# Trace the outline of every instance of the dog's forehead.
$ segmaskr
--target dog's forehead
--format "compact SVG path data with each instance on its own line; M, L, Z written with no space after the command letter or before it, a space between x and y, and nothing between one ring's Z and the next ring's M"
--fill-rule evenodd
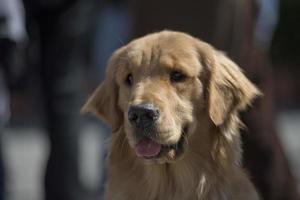
M127 46L127 57L130 65L137 67L146 68L150 66L159 67L165 67L172 68L181 69L187 73L192 76L199 73L200 67L199 56L195 47L195 43L196 39L182 34L156 34L158 35L152 34L154 35L147 36L134 41Z

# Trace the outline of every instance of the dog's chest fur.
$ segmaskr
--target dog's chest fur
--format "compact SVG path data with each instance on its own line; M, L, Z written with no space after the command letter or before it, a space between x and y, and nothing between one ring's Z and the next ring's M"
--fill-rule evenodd
M196 154L190 154L185 156L184 160L172 164L152 165L146 165L140 162L134 157L134 153L130 151L128 144L123 137L112 138L114 147L118 146L120 148L113 148L110 153L109 162L110 176L108 180L106 199L111 200L220 200L233 199L234 194L229 193L232 191L231 184L226 182L225 177L229 175L218 169L211 168L211 163L205 163L208 159L195 158ZM239 169L237 168L235 173L239 173ZM116 134L119 136L123 134Z

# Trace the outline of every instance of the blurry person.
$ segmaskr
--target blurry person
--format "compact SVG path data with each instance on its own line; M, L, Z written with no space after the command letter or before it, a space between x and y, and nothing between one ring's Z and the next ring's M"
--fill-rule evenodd
M29 39L31 46L29 54L34 61L35 70L38 75L35 80L41 82L35 83L40 85L46 113L46 125L47 131L50 141L50 152L45 175L45 200L83 200L87 198L86 194L79 178L79 138L81 123L79 113L83 91L83 80L86 50L85 47L92 16L96 7L93 0L23 0L26 13L26 23L29 35Z
M94 86L96 86L104 79L105 69L106 63L112 53L118 48L127 43L130 37L131 25L131 21L130 14L128 9L127 0L108 0L102 10L97 14L96 23L95 29L93 35L94 35L93 39L91 61L92 66L95 71L93 75L97 77L92 77L92 80L95 80Z
M5 195L4 193L5 189L5 166L3 161L2 148L2 132L5 125L8 121L10 113L9 104L9 91L8 87L13 87L17 81L24 70L24 66L21 61L21 59L16 59L22 51L22 46L26 38L26 34L24 24L24 18L23 14L22 5L19 0L0 0L0 200L3 200Z

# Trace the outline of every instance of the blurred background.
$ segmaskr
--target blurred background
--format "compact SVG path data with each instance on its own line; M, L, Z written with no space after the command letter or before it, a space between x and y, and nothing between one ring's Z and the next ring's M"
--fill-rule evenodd
M101 199L105 170L104 165L106 140L110 129L91 116L80 116L79 111L85 99L103 79L106 62L112 52L133 38L164 29L183 31L207 41L223 51L243 68L248 77L262 89L264 97L256 101L253 108L241 116L248 128L243 131L244 164L263 199L270 200L300 200L300 33L300 0L184 0L16 0L0 0L0 200L92 200Z

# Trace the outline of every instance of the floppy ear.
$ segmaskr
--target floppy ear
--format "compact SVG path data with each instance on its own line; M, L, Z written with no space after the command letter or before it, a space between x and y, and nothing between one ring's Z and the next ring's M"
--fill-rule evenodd
M92 113L99 117L103 120L110 125L113 131L119 128L122 122L122 114L118 106L118 87L115 80L115 74L117 66L117 62L118 58L117 59L118 52L114 53L109 62L107 68L105 79L98 87L88 99L84 105L81 110L82 113Z
M211 70L211 77L208 90L209 90L208 103L209 113L210 117L216 126L221 125L224 123L231 113L240 111L245 109L247 105L249 105L256 96L260 95L259 90L247 79L238 66L221 52L215 51L215 58L214 65Z
M210 70L210 77L207 84L208 94L207 93L208 105L208 112L211 119L216 126L220 126L229 118L231 114L245 109L252 101L256 96L261 95L260 91L248 80L237 65L227 57L223 53L213 49L210 52L213 54L208 57L210 62L206 64L211 66L207 67L207 69Z

